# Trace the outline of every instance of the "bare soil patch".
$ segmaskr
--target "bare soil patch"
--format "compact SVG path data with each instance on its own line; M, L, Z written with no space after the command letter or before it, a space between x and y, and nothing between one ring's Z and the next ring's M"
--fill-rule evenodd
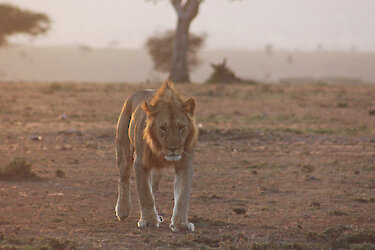
M280 85L177 85L178 89L186 96L195 96L197 100L197 120L200 130L199 142L195 154L193 191L191 199L190 217L196 228L195 232L186 234L174 233L168 228L173 206L173 170L166 171L156 197L157 209L165 220L157 230L136 228L139 212L133 177L132 193L133 207L130 218L123 222L117 221L114 210L117 194L117 171L114 152L114 141L116 121L126 97L138 89L159 87L154 85L51 83L0 83L0 167L4 167L18 157L22 157L41 181L0 179L0 248L14 247L106 249L139 248L250 248L258 249L369 248L375 247L375 117L369 112L375 108L375 86L369 85L290 84Z

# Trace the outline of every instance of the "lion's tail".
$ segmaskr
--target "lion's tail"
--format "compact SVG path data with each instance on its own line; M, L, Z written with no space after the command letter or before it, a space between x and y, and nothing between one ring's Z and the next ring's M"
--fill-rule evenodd
M131 101L130 103L127 99L122 109L121 113L119 117L117 126L115 143L116 157L118 167L121 168L122 164L124 164L124 153L125 153L129 154L130 153L125 151L130 151L130 142L128 136L128 131L132 113Z

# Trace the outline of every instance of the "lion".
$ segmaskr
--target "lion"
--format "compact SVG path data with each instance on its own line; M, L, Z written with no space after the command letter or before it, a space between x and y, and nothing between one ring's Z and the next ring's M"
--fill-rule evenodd
M115 209L117 218L121 221L130 216L131 202L129 182L132 166L134 165L136 183L140 209L140 218L137 224L139 228L148 227L158 227L163 220L158 214L155 205L154 195L158 188L161 176L161 169L173 166L175 170L174 191L174 206L170 226L173 231L194 231L194 224L188 221L188 213L193 174L192 162L193 158L193 150L197 140L198 131L194 119L196 104L195 98L183 99L176 91L172 82L166 80L158 91L152 90L142 90L135 93L126 100L118 120L116 135L116 158L120 174L118 186L118 197Z

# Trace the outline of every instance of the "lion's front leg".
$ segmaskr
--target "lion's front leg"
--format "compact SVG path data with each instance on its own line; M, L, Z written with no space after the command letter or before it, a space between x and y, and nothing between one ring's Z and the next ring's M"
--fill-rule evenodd
M158 214L155 207L155 203L151 188L151 172L149 169L145 169L142 165L141 161L138 159L135 160L135 165L136 183L138 195L141 214L140 218L138 222L138 227L159 227L159 225L162 221L162 218Z
M157 191L158 190L162 175L162 171L159 169L153 169L152 172L151 176L152 184L152 192L155 198L155 194Z
M174 205L173 214L171 222L170 227L173 231L194 231L194 224L189 222L188 221L188 214L190 198L191 191L192 185L193 169L192 167L191 160L186 159L187 162L183 162L184 160L181 160L182 162L178 164L176 164L175 170L176 170L174 186Z

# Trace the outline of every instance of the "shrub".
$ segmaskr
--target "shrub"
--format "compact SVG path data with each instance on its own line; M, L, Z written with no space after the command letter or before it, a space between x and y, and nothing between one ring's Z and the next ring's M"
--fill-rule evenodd
M0 180L12 181L33 180L37 180L41 178L39 177L38 177L36 173L35 173L31 170L31 166L32 164L28 162L25 158L17 157L0 169Z

